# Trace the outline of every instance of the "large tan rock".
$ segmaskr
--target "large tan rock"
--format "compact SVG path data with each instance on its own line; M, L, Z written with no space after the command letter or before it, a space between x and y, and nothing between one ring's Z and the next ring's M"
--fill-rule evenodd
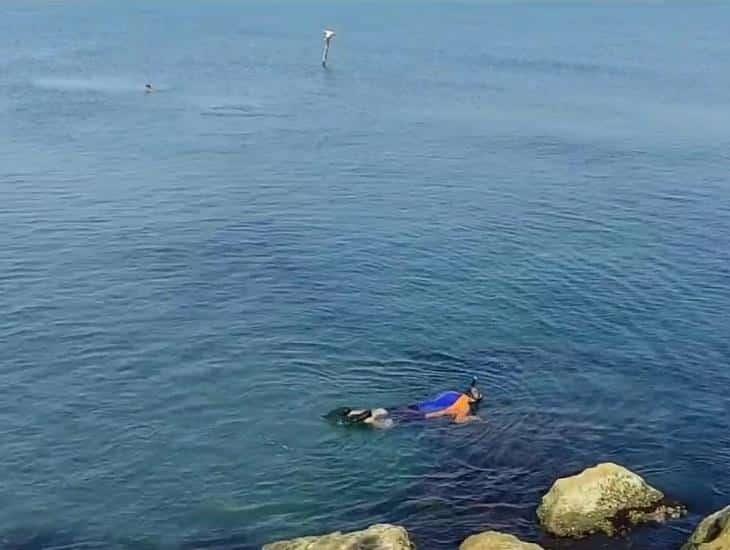
M683 546L682 550L730 550L730 506L727 507L705 518L698 526L687 543Z
M459 550L544 550L539 545L531 543L526 543L511 535L494 531L486 532L470 536L460 545Z
M572 537L582 537L599 531L611 536L641 522L662 522L669 518L678 517L685 513L682 506L666 504L663 493L647 484L643 478L621 466L611 463L605 463L588 469L577 475L557 480L547 494L543 497L537 513L543 528L554 535Z
M311 536L275 542L263 546L263 550L412 550L414 547L405 529L399 526L384 524L378 524L361 531L346 533L337 532L321 536Z

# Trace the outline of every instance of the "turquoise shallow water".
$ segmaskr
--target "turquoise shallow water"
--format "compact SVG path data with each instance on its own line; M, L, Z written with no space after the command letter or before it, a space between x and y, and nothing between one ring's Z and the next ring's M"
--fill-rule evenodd
M728 413L730 297L730 101L729 7L721 4L342 2L133 2L4 0L0 22L0 381L4 390L0 408L0 539L5 548L253 548L268 540L390 521L408 526L421 548L446 549L477 530L500 528L558 549L676 548L700 517L730 501ZM534 506L555 478L608 459L623 462L690 507L688 519L616 541L559 542L543 537L535 525ZM338 405L387 405L407 402L466 383L477 373L487 394L480 424L415 426L379 433L339 430L321 421L320 414ZM323 26L337 29L328 72L318 67ZM149 80L160 92L140 93Z

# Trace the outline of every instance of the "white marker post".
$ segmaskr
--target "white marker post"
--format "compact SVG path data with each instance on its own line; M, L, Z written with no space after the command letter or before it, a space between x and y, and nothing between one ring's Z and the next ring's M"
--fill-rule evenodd
M335 32L326 28L324 31L324 48L322 56L322 67L326 67L329 49L332 38L335 36Z

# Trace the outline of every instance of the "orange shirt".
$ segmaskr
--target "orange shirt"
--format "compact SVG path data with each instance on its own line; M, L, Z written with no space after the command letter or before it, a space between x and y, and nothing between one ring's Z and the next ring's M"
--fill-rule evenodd
M471 412L471 406L470 406L473 401L473 399L467 395L465 393L459 397L455 403L442 412L445 414L450 415L457 417L465 417L470 416Z

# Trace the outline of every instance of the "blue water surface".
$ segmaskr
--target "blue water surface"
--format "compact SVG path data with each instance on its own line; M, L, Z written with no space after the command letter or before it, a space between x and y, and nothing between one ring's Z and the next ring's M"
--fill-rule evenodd
M65 548L255 548L270 540L389 522L405 525L423 550L446 550L477 530L503 529L553 549L677 549L701 516L730 503L729 363L730 349L730 4L705 2L566 2L205 0L105 1L2 0L0 24L0 547L16 549ZM689 517L660 528L645 528L618 540L555 541L539 532L534 509L554 479L607 459L621 462L690 507ZM320 417L333 407L402 405L467 384L476 373L486 394L482 422L459 426L438 422L378 432L337 428ZM328 70L320 68L321 30L336 29Z

